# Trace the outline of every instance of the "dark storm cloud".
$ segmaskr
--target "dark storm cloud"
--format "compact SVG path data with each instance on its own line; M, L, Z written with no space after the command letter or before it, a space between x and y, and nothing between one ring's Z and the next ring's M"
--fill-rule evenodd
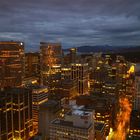
M70 47L88 44L89 45L109 44L110 45L140 45L140 0L27 0L22 1L20 0L0 0L0 40L24 40L29 50L30 50L30 47L35 50L37 50L39 46L39 42L43 40L48 41L57 41L62 43L64 47Z

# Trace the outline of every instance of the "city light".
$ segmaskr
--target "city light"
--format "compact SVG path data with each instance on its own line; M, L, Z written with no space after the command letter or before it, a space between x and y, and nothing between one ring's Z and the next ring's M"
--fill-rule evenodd
M113 132L111 128L111 133L109 135L108 140L124 140L126 139L128 124L129 126L130 117L131 109L131 105L127 98L121 98L119 101L120 109L119 113L117 115L116 130Z
M135 72L135 66L133 64L128 71L127 73L130 74Z

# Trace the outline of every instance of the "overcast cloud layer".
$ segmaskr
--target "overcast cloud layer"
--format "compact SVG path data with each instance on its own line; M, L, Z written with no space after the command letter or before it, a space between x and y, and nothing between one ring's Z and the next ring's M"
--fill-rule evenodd
M63 47L76 47L82 45L102 45L106 44L111 45L140 45L140 0L0 0L0 40L20 40L25 42L27 50L38 50L40 41L58 42L62 43Z

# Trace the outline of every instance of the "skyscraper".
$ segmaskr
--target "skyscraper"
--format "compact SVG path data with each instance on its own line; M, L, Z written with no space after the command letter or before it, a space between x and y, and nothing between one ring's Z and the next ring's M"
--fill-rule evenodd
M33 126L32 122L33 124L32 115L32 97L31 90L23 88L15 88L13 89L9 89L10 94L11 93L13 100L13 115L14 131L14 137L16 138L20 138L24 140L27 140L33 133ZM9 91L4 91L7 92Z
M135 78L135 89L134 102L134 110L140 110L140 72L137 72Z
M35 132L36 133L38 132L38 128L39 114L40 107L44 102L48 101L48 88L44 86L36 86L38 85L32 87L32 106L33 120L33 124Z
M39 77L40 75L40 66L39 65L40 61L40 57L39 53L26 53L25 56L25 77L30 77L34 76L35 77Z
M51 121L58 117L59 117L60 114L62 109L59 103L59 102L52 100L50 100L40 105L39 116L39 133L42 134L42 140L48 140L49 138L50 125Z
M69 52L70 50L70 63L75 63L76 61L77 49L75 48L70 48Z
M77 82L77 88L78 86L77 90L79 94L87 94L88 92L88 64L87 63L81 64L83 63L72 63L71 65L72 73L72 77L73 81L75 78Z
M4 93L0 91L0 140L13 140L13 117L12 102L12 96L10 94L6 93Z
M33 134L32 114L32 97L31 90L23 88L8 88L0 92L1 97L0 116L0 120L2 125L0 125L0 140L11 140L15 139L15 140L19 139L26 140L30 138Z
M0 42L0 73L0 88L9 87L21 86L22 82L22 79L24 75L24 66L23 68L24 62L24 46L23 42L15 42L11 41L9 42Z
M42 69L43 67L45 71L46 69L46 68L54 66L59 65L61 64L62 54L61 44L57 43L51 43L41 42L40 44L41 62L42 66L43 64Z
M62 53L61 44L57 43L49 43L41 42L40 45L41 43L40 49L41 53L40 51L41 58L40 56L41 68L41 80L43 85L47 85L50 91L53 92L58 89L56 88L59 87L60 82L58 81L61 80L61 67Z

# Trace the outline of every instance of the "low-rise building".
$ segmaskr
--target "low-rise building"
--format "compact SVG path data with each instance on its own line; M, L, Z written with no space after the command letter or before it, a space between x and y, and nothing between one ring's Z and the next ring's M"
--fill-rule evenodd
M94 140L94 112L83 110L76 109L71 111L66 114L63 120L61 119L56 119L51 122L50 131L50 140L58 139L65 140L67 139L72 140L86 140L84 139L90 140Z

